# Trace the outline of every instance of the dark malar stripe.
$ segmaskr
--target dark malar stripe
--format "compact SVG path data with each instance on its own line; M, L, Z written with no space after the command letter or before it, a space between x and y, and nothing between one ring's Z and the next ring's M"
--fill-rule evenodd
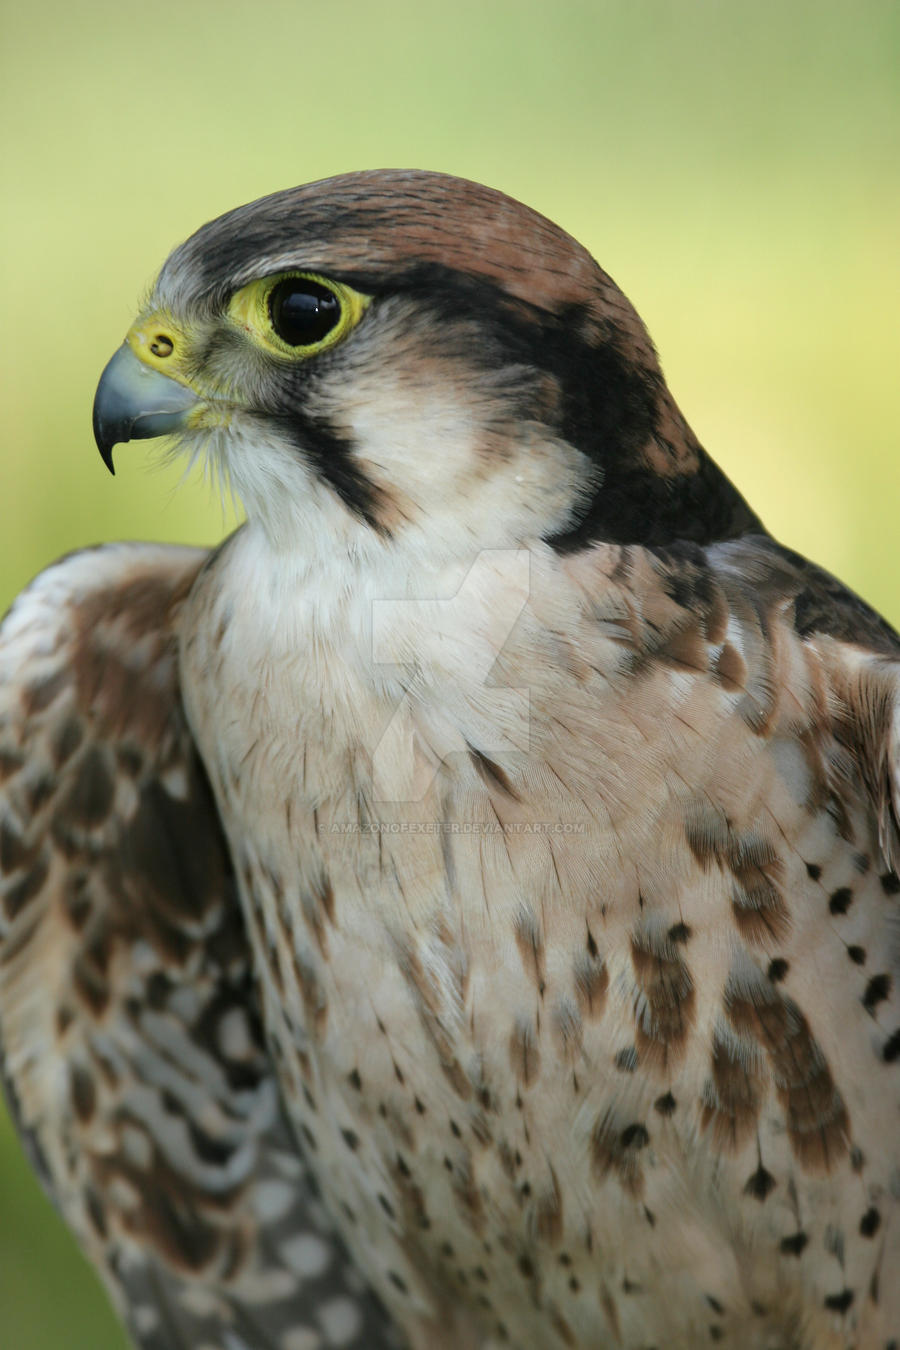
M329 485L351 513L379 532L385 532L385 528L379 517L380 492L376 485L368 478L353 451L353 442L324 417L312 417L301 406L287 415L265 417L268 424L275 423L286 437Z

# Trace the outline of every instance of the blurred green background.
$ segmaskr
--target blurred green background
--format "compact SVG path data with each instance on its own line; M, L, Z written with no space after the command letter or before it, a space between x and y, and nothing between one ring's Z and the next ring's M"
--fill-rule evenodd
M152 466L142 445L118 450L116 480L107 476L91 443L90 406L97 375L129 325L138 298L171 247L207 218L268 191L344 170L384 166L439 168L493 184L541 209L586 243L631 297L651 328L675 395L699 435L780 537L825 563L900 623L900 576L895 562L900 408L900 7L891 0L729 3L649 0L400 2L182 0L177 6L106 0L78 6L59 0L5 1L0 39L2 153L3 437L0 512L0 608L39 569L63 551L114 536L214 542L229 525L203 484L182 485L179 469ZM11 1350L119 1350L124 1344L98 1287L31 1179L5 1120L0 1121L0 1348Z

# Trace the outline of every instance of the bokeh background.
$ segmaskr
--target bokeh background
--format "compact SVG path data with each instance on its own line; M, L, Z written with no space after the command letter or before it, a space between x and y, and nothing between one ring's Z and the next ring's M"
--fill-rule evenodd
M118 450L116 480L105 474L90 437L90 406L97 375L129 325L137 300L171 247L199 224L240 202L298 182L360 167L436 167L490 183L536 206L585 242L633 299L655 336L673 391L699 435L779 536L827 565L900 624L896 524L900 479L900 7L891 0L734 0L552 0L460 0L432 5L426 0L184 0L168 6L137 0L4 0L0 13L2 376L0 475L0 610L39 568L66 550L115 536L215 542L231 524L202 483L182 484L178 468L154 468L143 445ZM0 1117L0 1347L4 1350L122 1350L124 1343L98 1287L28 1173L7 1121Z

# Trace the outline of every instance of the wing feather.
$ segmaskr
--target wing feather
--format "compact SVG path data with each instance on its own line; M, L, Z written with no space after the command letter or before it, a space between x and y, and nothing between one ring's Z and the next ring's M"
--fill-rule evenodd
M396 1343L380 1306L364 1291L332 1230L282 1111L276 1078L261 1031L247 947L226 847L212 798L183 713L178 688L176 629L179 609L207 555L201 550L118 544L75 554L45 571L17 600L0 628L0 1076L23 1143L45 1187L103 1277L136 1343L146 1350L293 1350L336 1345L373 1350Z
M848 766L866 792L874 817L879 852L885 865L895 872L900 868L900 635L860 597L825 570L769 538L760 536L736 540L712 547L707 553L718 576L733 592L738 591L766 628L776 611L803 641L812 644L821 654L828 671L832 696L828 711L834 733L849 755ZM671 569L679 585L696 586L693 561L678 558Z

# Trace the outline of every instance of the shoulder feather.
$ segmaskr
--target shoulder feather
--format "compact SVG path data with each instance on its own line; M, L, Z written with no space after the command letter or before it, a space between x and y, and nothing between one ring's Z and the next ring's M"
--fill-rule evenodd
M118 544L73 555L43 572L15 602L0 629L0 1073L17 1128L45 1186L105 1281L136 1342L146 1350L287 1350L294 1345L380 1348L394 1343L383 1313L360 1286L319 1202L299 1148L288 1128L257 1012L253 976L226 845L212 797L182 709L177 670L178 612L207 556L203 550Z

